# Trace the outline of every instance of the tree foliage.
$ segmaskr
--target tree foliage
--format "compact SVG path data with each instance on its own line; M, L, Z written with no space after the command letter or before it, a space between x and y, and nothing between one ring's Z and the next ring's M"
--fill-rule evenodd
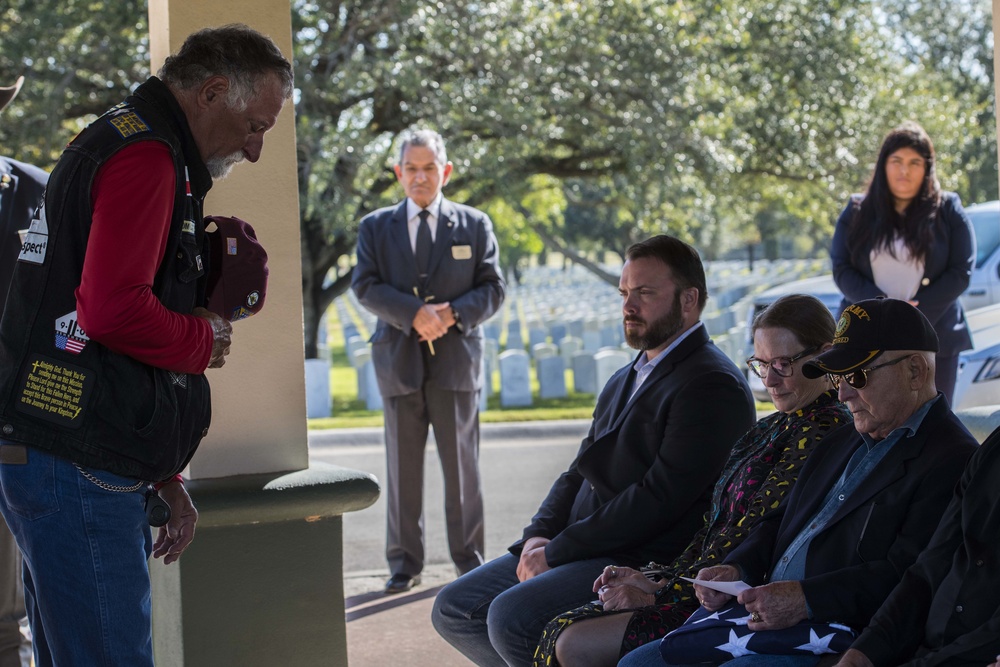
M348 287L358 222L363 214L402 197L391 170L400 135L412 127L428 126L444 134L456 169L447 196L487 209L496 224L505 267L512 270L543 250L557 250L600 273L602 257L652 233L669 232L694 243L710 258L758 242L772 255L780 250L776 239L795 239L798 252L825 253L832 224L848 193L865 188L881 139L891 127L910 117L923 123L935 141L943 183L970 201L996 198L997 184L990 8L986 0L715 0L706 3L689 0L291 0L296 78L296 112L307 356L315 356L317 323L331 301ZM60 148L85 121L119 99L148 74L144 3L67 0L9 0L0 13L0 74L5 81L27 72L32 84L0 120L0 150L49 166Z

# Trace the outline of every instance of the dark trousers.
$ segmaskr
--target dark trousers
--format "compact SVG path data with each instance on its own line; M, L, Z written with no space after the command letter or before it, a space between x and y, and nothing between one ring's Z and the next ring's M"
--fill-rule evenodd
M422 509L425 449L429 426L433 428L444 480L447 531L450 554L460 573L467 572L483 563L484 541L483 505L478 464L479 442L478 391L450 391L425 383L420 391L401 396L384 398L385 434L387 457L385 496L387 507L387 539L386 556L391 573L418 575L424 566L423 517Z

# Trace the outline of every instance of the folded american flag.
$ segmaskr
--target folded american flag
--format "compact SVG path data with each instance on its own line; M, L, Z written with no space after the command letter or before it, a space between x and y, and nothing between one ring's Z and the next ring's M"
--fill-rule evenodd
M750 631L747 626L750 615L744 607L734 602L714 613L701 607L680 627L664 637L660 645L661 655L668 664L718 663L747 655L817 655L842 653L849 648L857 634L850 628L842 624L804 621L794 626L780 630Z

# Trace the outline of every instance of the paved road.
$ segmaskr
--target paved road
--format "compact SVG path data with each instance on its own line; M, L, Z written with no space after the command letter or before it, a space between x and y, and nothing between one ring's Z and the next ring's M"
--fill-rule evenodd
M368 509L344 516L344 566L349 660L351 667L376 667L396 664L411 667L468 667L470 663L438 637L428 620L435 593L456 576L448 557L444 529L442 480L432 440L428 447L425 466L425 521L426 565L421 585L406 595L384 596L381 591L389 572L384 559L385 509L381 499ZM485 498L486 558L492 558L504 552L509 544L516 540L554 481L573 458L590 421L569 421L482 425L480 464ZM385 463L381 429L356 429L310 433L310 458L383 476Z

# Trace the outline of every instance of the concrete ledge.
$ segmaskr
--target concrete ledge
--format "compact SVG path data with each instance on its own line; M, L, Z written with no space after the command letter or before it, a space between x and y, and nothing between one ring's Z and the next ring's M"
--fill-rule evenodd
M150 568L153 591L153 643L158 667L268 667L286 664L309 667L347 664L343 575L342 514L368 507L378 499L379 483L371 474L316 461L308 469L287 473L272 473L194 480L187 484L200 514L195 540L178 563L167 567L156 561Z
M370 507L378 498L380 490L378 481L373 474L315 461L308 469L287 473L271 473L193 480L185 483L200 512L198 528L266 523L336 516Z
M956 414L980 444L1000 425L1000 405L989 405L957 410Z

